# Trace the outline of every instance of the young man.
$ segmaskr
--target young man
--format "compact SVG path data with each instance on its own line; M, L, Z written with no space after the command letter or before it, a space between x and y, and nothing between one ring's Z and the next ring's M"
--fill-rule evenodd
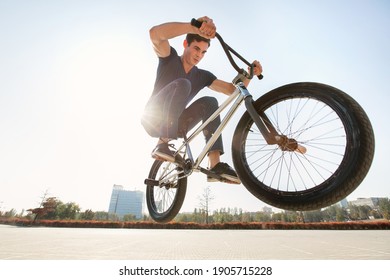
M156 148L152 151L152 157L161 160L174 162L173 154L168 145L169 139L176 139L191 129L198 123L209 118L218 107L218 101L213 97L205 96L188 105L199 91L205 87L230 96L234 91L236 87L231 83L219 80L211 72L195 67L202 60L210 45L210 39L215 38L216 27L212 19L205 17L197 19L203 23L200 28L192 26L190 22L171 22L152 27L149 31L154 50L159 59L156 79L153 92L145 108L142 123L149 135L159 138ZM214 172L230 182L239 184L240 180L235 172L228 164L220 162L220 155L224 154L222 140L220 136L215 144L211 147L208 153L210 171ZM170 46L169 39L188 34L183 42L184 50L180 57L174 48ZM205 128L203 132L207 142L220 124L219 116ZM259 62L255 61L254 75L261 75L262 68ZM244 80L245 85L249 85L249 80ZM216 181L212 178L208 177L208 181Z

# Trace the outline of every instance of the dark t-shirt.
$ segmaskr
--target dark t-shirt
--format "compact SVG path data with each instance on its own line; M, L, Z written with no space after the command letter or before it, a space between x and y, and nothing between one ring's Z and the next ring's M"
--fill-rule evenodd
M153 92L153 95L157 93L168 84L175 80L179 78L184 78L188 79L191 83L192 88L190 96L190 100L201 90L205 87L210 86L216 78L216 76L210 72L205 70L200 69L195 66L191 69L189 73L185 73L181 59L178 55L175 49L172 46L169 57L159 58L159 64L157 70L157 74Z

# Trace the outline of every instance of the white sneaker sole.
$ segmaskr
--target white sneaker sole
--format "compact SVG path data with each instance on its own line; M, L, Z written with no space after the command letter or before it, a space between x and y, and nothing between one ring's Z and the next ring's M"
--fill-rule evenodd
M208 177L207 180L207 182L213 183L214 182L220 182L234 184L241 184L241 182L239 178L230 176L228 175L221 175L222 178L226 180L227 181L221 181L217 179L212 177Z
M237 177L230 176L225 174L222 174L221 177L222 177L228 181L228 182L236 184L241 184L241 180Z

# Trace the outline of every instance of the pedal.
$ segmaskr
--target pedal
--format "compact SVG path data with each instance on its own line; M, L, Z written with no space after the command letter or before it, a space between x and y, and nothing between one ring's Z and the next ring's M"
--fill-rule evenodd
M159 186L159 181L157 180L147 178L147 179L144 180L144 184L146 185L153 186Z
M200 171L208 176L212 177L213 178L217 179L217 180L222 182L223 180L227 180L226 179L219 175L214 173L215 172L212 172L209 170L201 167L200 170Z
M234 184L238 185L241 184L241 180L240 182L231 181L223 177L208 170L209 169L200 168L200 171L205 174L213 178L214 178L220 182L230 184Z

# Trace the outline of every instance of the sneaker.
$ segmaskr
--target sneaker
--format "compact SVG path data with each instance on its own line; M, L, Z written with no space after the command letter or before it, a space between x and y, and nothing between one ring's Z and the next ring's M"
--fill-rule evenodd
M168 144L166 143L160 143L162 144L158 144L152 152L152 154L151 152L152 158L163 161L175 162L175 158L174 154L169 148Z
M225 163L219 162L218 164L213 167L210 171L215 173L216 174L227 180L226 181L227 183L240 184L241 182L239 178L233 168L229 166L229 165ZM208 176L208 182L214 182L218 181L217 179L210 176Z

